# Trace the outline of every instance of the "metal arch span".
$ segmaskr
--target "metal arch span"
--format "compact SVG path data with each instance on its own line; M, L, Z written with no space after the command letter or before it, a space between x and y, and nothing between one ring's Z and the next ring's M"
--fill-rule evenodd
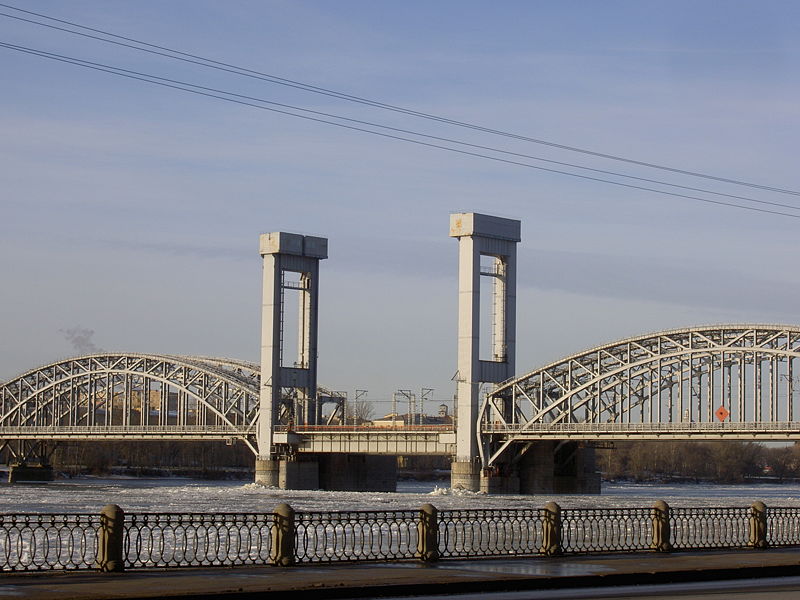
M127 439L243 440L254 455L258 455L256 433L259 414L260 367L255 363L233 359L194 356L112 353L71 358L40 367L0 385L0 451L14 440L29 442L68 440ZM292 445L297 452L335 452L388 453L401 448L405 453L441 453L449 448L447 441L440 443L440 433L428 431L361 431L358 444L354 443L353 426L325 431L310 431L301 436L287 433L286 423L291 423L294 398L287 394L281 406L284 426L278 426L282 446ZM343 415L346 394L318 386L318 401L336 403L331 416Z
M771 440L800 439L800 402L795 396L796 359L800 358L800 326L767 325L720 325L667 331L626 339L579 353L499 385L485 399L479 411L481 448L485 465L492 465L511 444L546 439L714 439L729 438Z
M242 439L255 454L255 427L258 414L258 369L250 363L226 359L137 354L94 354L65 360L38 368L0 385L0 439L144 439Z

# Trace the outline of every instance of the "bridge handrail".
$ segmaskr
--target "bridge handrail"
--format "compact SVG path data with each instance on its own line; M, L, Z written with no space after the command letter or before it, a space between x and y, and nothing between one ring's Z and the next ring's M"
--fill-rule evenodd
M98 431L111 431L115 432L124 431L198 431L221 430L236 432L244 431L252 427L246 428L238 427L228 424L222 424L210 425L206 424L200 425L83 425L6 425L0 426L0 432L7 431L51 431L55 430L74 431L85 431L89 430Z
M117 567L140 569L172 567L252 565L403 560L433 561L443 558L513 557L618 552L663 552L675 550L758 548L800 546L800 507L767 507L758 501L749 507L717 507L671 508L661 500L652 507L562 509L552 502L542 508L438 510L428 503L417 510L295 512L285 504L270 513L130 513L117 522L103 524L102 515L68 514L0 514L0 571L35 571L59 569L105 569L97 557L104 552L121 558Z
M454 425L390 425L384 426L366 425L281 425L275 427L273 431L280 432L311 433L336 433L359 432L371 433L372 432L384 432L388 433L397 432L455 432Z
M525 433L546 432L569 433L592 432L640 432L709 431L753 431L757 432L768 431L795 431L800 432L800 422L795 421L779 422L684 422L662 423L596 423L590 422L568 423L535 423L521 424L485 423L481 425L481 431L488 433Z

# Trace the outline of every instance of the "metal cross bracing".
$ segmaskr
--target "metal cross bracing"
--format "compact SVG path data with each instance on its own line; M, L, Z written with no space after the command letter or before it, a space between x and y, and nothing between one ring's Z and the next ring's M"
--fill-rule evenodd
M44 441L117 439L138 440L172 439L193 440L242 440L254 454L258 454L256 435L259 410L260 368L256 363L231 359L204 357L113 353L76 357L40 367L0 385L0 452L7 450L19 458L41 455L52 447L40 448ZM404 428L376 431L363 426L356 436L352 426L308 426L295 418L299 413L293 388L282 389L278 425L274 426L281 439L287 437L286 430L306 430L294 446L297 452L368 452L442 453L450 451L450 444L439 442L440 431L420 426L417 433ZM326 402L335 404L329 420L344 416L346 394L317 387L318 411Z
M496 386L482 402L478 420L479 447L485 465L490 466L513 446L543 440L684 439L716 439L785 440L800 439L800 402L795 393L795 359L800 358L800 327L761 325L729 325L668 331L624 340L577 354ZM119 439L242 439L255 455L260 379L259 366L251 362L206 357L129 354L100 354L64 360L35 369L0 386L0 445L12 440ZM293 398L285 393L277 430L281 437L300 435L298 451L392 452L412 440L410 431L370 431L368 427L348 427L346 432L335 427L308 428L294 419ZM425 431L419 426L415 452L451 453L452 441L445 431ZM319 389L318 400L344 403L343 394Z
M0 440L19 439L53 440L76 439L241 439L253 450L258 403L258 372L256 366L236 360L158 355L126 354L98 354L68 359L35 369L0 386Z
M479 412L479 434L482 460L489 467L513 446L541 440L664 439L706 439L787 440L800 439L800 403L795 394L795 362L800 356L800 327L768 325L724 325L667 331L623 340L574 355L496 386L485 398Z

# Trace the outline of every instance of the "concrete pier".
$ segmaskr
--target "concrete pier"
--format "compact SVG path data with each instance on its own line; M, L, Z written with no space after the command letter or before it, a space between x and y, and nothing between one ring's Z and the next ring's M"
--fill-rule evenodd
M601 489L600 474L597 470L596 461L596 453L593 447L581 445L571 441L567 446L570 453L562 471L556 464L555 474L553 480L553 492L560 494L599 494Z
M54 477L52 466L39 464L33 465L25 464L9 465L8 483L29 482L42 482L53 481Z
M332 491L395 492L397 488L397 460L396 456L352 454L326 454L318 455L319 473L319 481L321 489Z
M395 492L397 483L397 460L396 456L352 454L309 454L286 458L256 461L255 482L263 485L285 489L303 490L318 489L333 491L364 491Z
M478 490L486 493L525 494L531 495L551 493L566 494L601 494L600 475L596 468L595 452L594 448L569 442L541 441L536 443L524 454L517 459L514 464L502 463L491 469L484 470L480 475ZM452 480L464 481L463 487L467 490L466 482L471 480L459 473L453 473Z
M320 489L319 474L319 464L315 456L303 456L290 459L282 459L279 461L278 480L278 486L282 489L305 490L311 490Z
M462 489L470 491L480 491L481 487L481 471L480 464L474 461L456 461L451 464L451 487L454 489Z
M554 450L555 442L543 441L538 443L519 459L518 468L520 480L520 494L529 494L552 493L554 489Z
M272 459L257 459L255 465L255 482L262 485L284 489L309 490L320 489L319 478L319 467L315 456L310 455L299 457Z
M279 461L270 459L256 459L255 464L255 474L254 478L255 482L261 485L272 487L278 487L279 477Z

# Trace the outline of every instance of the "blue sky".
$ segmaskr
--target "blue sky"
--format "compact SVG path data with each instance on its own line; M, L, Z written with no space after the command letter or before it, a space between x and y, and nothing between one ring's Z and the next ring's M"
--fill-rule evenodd
M451 398L455 368L456 242L447 237L449 213L470 210L521 219L517 370L521 373L572 352L629 335L705 323L740 322L797 323L800 286L795 264L799 220L618 187L427 148L141 83L0 48L0 277L0 380L77 352L64 330L92 329L92 343L102 349L258 358L260 265L257 234L281 230L329 237L330 256L322 268L320 382L337 390L369 389L372 399L386 399L397 388L433 387L436 400ZM377 2L29 1L16 7L310 84L523 135L679 168L799 190L795 143L800 132L797 2ZM0 40L302 107L566 162L798 206L800 198L674 175L447 126L178 62L0 17Z

